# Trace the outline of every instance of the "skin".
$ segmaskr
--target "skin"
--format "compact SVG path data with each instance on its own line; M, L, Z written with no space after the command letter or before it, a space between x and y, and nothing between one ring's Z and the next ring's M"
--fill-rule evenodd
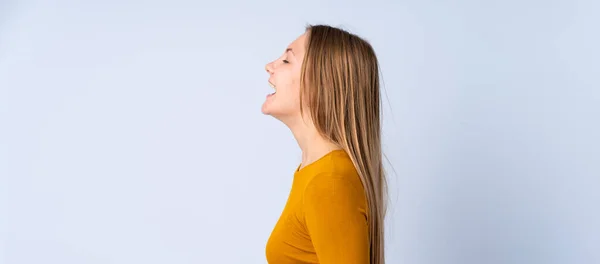
M268 96L262 106L261 110L263 114L271 116L281 121L290 129L302 151L302 168L330 152L341 148L322 137L317 131L312 121L309 117L307 106L304 108L305 116L304 122L301 116L299 99L301 70L306 48L307 33L304 33L291 43L280 57L266 65L265 68L269 75L269 82L275 86L276 93L272 96Z

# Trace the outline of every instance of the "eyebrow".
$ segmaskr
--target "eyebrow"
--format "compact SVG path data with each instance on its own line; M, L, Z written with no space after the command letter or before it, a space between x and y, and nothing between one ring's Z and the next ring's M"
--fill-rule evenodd
M289 52L288 51L292 52L292 55L293 53L295 57L295 55L291 48L287 48L285 52Z

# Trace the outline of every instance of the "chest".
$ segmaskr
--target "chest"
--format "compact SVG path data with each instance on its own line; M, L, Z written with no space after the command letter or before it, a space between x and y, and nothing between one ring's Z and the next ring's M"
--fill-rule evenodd
M292 190L284 208L276 224L271 233L266 246L266 255L268 263L318 263L317 258L303 219L302 206L302 197Z

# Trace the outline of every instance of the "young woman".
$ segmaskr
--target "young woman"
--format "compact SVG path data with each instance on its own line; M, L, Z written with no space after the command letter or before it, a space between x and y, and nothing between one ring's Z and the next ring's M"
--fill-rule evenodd
M262 113L273 116L289 127L302 150L302 161L295 171L292 187L285 207L266 244L266 256L269 263L305 263L384 264L384 208L385 180L382 162L380 118L380 98L378 61L371 45L359 37L341 29L323 25L307 26L305 32L289 45L281 57L266 65L270 84L275 90L262 105Z

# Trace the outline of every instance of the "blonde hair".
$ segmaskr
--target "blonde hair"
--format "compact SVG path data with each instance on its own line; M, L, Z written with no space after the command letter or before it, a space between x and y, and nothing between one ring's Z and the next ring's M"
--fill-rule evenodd
M370 243L370 264L384 264L384 228L386 184L382 159L381 136L379 65L375 52L369 43L358 36L338 28L325 25L308 25L306 29L307 35L306 52L301 74L300 110L303 114L303 97L307 97L308 112L318 132L324 137L345 150L350 157L359 175L364 188L368 207L368 220Z

